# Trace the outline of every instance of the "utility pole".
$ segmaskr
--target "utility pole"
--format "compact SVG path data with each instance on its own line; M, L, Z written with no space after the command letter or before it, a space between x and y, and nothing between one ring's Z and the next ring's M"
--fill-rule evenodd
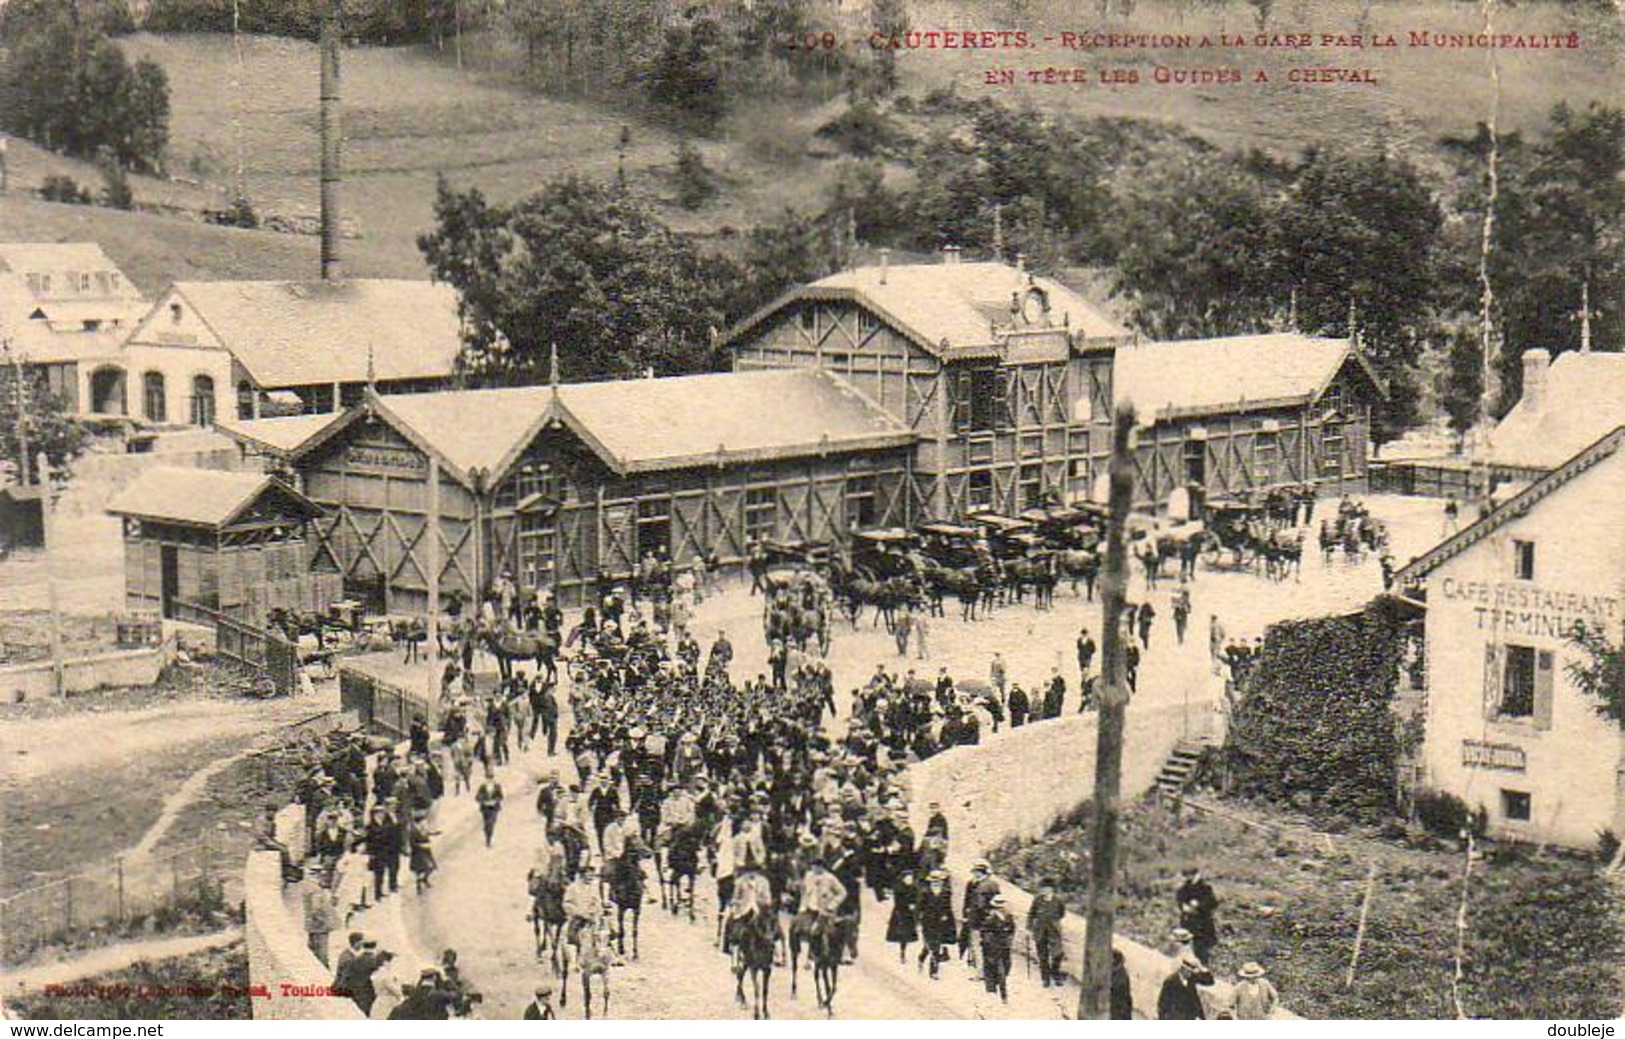
M55 505L49 458L43 451L38 454L37 465L41 494L40 499L42 542L48 598L50 647L53 675L53 694L58 697L64 696L65 686L60 607L52 553L52 531Z
M1110 491L1106 557L1103 579L1103 689L1099 705L1091 860L1091 875L1078 1020L1109 1020L1118 851L1119 809L1123 744L1128 696L1122 623L1128 578L1126 525L1133 498L1133 433L1137 417L1131 401L1119 404L1114 418L1112 450L1109 466Z
M426 520L427 607L426 616L426 650L430 663L428 669L428 704L438 703L437 672L439 668L439 622L440 604L439 581L441 568L440 551L440 472L438 458L430 452L427 480L428 506Z

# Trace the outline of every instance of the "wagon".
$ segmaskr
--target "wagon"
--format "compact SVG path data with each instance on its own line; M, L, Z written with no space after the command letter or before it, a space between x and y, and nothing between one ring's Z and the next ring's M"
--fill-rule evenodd
M917 546L917 540L913 534L903 528L881 528L856 532L852 535L851 550L851 564L854 569L863 570L879 578L912 576L912 567L905 553Z

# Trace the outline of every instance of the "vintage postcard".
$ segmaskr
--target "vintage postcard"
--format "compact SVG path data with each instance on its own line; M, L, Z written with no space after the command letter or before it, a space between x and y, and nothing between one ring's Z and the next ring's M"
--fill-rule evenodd
M1601 1039L1625 1005L1625 8L1589 0L8 0L0 12L0 1003L10 1020L769 1020L1521 1019Z

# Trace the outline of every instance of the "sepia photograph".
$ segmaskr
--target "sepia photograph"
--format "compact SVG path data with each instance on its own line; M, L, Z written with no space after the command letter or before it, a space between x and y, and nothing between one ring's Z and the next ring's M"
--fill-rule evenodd
M31 1022L684 1021L1511 1021L1601 1039L1625 1013L1625 0L0 0L0 1016L17 1035Z

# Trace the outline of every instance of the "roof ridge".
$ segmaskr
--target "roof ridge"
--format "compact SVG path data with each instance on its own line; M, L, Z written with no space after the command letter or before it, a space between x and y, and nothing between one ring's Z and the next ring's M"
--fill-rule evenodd
M1395 574L1395 585L1413 583L1474 545L1513 518L1520 518L1555 492L1615 453L1625 438L1625 424L1621 424L1588 445L1562 464L1448 539L1408 563Z

